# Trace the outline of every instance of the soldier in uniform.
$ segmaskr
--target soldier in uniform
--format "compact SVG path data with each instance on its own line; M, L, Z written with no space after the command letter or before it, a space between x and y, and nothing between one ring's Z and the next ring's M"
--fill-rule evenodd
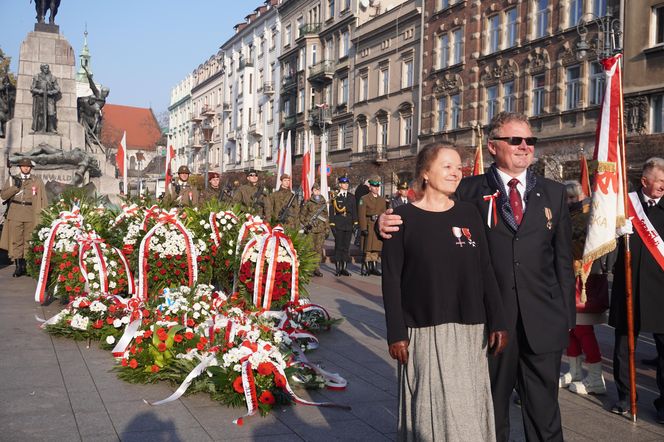
M389 204L390 208L395 209L398 207L409 203L408 196L409 187L407 182L405 181L398 184L397 189L397 195L391 198Z
M194 207L198 205L199 197L199 191L189 182L190 170L186 165L182 165L177 169L178 179L171 183L164 198L165 203L174 205L178 207Z
M39 177L31 175L32 161L24 157L18 164L20 170L19 174L8 178L0 192L0 197L8 204L6 221L0 239L0 248L7 250L10 258L14 260L16 267L13 277L18 277L26 274L26 265L25 256L28 250L28 245L34 229L39 222L41 210L48 205L44 183Z
M224 192L220 185L220 175L216 172L208 172L208 188L204 190L201 199L201 203L203 204L210 201L223 201Z
M275 225L280 224L287 228L294 229L298 229L299 209L299 205L297 201L297 195L291 191L291 177L287 174L283 174L281 178L279 190L269 195L265 205L265 219Z
M358 205L359 209L359 223L361 234L363 238L362 250L364 255L364 260L361 273L363 275L383 275L378 268L378 261L382 248L382 243L378 238L374 230L374 225L380 214L384 212L387 207L385 199L379 195L381 183L380 176L374 175L368 179L370 192L361 198Z
M241 204L243 209L253 214L254 215L263 216L267 193L266 189L258 184L258 174L256 170L252 169L247 171L247 183L239 187L234 193L232 202Z
M355 198L353 194L348 192L349 186L349 180L347 176L338 177L338 183L339 189L334 198L331 199L329 211L330 215L330 226L335 239L335 258L336 276L351 276L347 269L347 264L350 260L349 250L353 229L358 223Z
M300 222L303 227L304 233L310 236L315 250L321 259L323 259L323 248L325 239L329 232L329 218L326 205L326 200L321 194L319 183L314 183L312 187L312 195L310 199L304 203L300 213ZM313 272L313 276L321 277L323 276L320 270L319 265Z

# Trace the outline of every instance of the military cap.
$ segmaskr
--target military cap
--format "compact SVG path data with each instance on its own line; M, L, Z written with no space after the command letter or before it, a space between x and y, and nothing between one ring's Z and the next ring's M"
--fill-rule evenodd
M34 166L31 160L27 158L24 158L20 160L17 165L20 166L34 167Z
M337 183L349 183L349 180L347 176L340 176L337 181L339 182Z
M250 170L249 168L246 172L247 175L256 174L256 175L258 174L257 170L256 170L252 168Z
M289 179L291 179L291 176L288 174L282 174L280 178L280 180Z
M318 183L314 183L311 187L311 190L320 190L320 185Z
M220 177L219 173L215 172L208 172L208 180L210 180L214 178L220 178Z
M397 187L399 191L400 190L408 190L409 188L409 186L407 181L402 181L404 182L399 183Z
M180 174L189 174L191 173L190 170L187 165L183 165L179 167L177 173Z
M369 185L376 186L380 186L381 182L381 180L379 176L377 175L373 175L368 178Z

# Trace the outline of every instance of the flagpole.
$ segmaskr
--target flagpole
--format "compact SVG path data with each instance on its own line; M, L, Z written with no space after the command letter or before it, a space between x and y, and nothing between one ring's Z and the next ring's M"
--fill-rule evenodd
M630 409L633 422L636 423L638 410L637 406L636 391L635 348L634 316L631 254L629 238L630 234L625 233L623 237L625 252L624 264L625 268L626 306L628 337L629 371L630 391ZM628 208L627 202L628 194L627 181L626 152L623 108L622 71L620 68L618 72L620 76L618 83L620 93L619 94L619 126L621 166L623 193L623 199L625 210ZM622 63L622 56L619 62Z

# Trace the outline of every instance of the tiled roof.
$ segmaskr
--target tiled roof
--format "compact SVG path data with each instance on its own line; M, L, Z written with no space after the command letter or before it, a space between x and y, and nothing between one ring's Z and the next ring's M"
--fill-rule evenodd
M110 148L117 148L122 138L124 130L127 134L126 142L128 150L134 150L155 151L158 142L161 137L161 130L154 114L151 109L111 104L106 104L103 109L103 122L101 140L104 145Z

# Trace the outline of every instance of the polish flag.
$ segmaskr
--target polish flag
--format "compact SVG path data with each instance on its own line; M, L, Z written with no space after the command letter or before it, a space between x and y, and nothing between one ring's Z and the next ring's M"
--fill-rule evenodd
M283 132L281 133L277 152L277 158L276 171L277 173L275 187L274 189L275 191L279 190L280 186L281 177L285 171L283 169L284 165L284 161L283 156L285 152L284 145L284 137Z
M283 174L288 174L291 178L291 190L292 188L292 152L291 135L291 131L289 131L286 140L286 145L284 151L284 155Z
M329 191L327 171L328 166L327 163L327 136L323 135L321 138L321 149L320 172L320 181L321 195L327 200L329 197Z
M127 173L127 159L126 136L126 131L125 131L122 138L116 154L116 164L118 168L119 174L123 179L123 192L126 196L128 190Z
M309 189L316 181L316 157L315 140L314 135L310 133L309 140L310 138L310 158L309 179L308 177L309 183Z
M171 165L172 161L175 155L174 147L171 145L167 150L166 154L165 171L165 187L167 190L171 181L171 172L172 174Z
M476 149L474 160L473 172L472 174L473 176L478 175L484 174L484 168L482 150L482 145L480 144Z
M310 181L311 163L310 142L311 134L306 132L305 138L304 149L302 160L301 185L305 201L310 199L311 193L311 187L312 183Z

